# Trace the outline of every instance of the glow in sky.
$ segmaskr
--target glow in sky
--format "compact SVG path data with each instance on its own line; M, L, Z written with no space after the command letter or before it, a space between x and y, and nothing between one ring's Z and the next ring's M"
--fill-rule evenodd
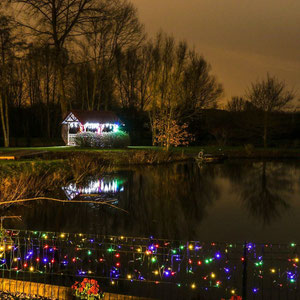
M161 29L179 39L185 39L190 45L195 47L208 61L212 66L213 72L223 84L225 89L225 100L234 95L243 95L246 88L251 82L266 76L267 72L276 76L281 80L285 80L289 87L297 90L299 99L300 87L300 0L295 0L132 0L138 11L141 22L145 24L149 36L153 36Z

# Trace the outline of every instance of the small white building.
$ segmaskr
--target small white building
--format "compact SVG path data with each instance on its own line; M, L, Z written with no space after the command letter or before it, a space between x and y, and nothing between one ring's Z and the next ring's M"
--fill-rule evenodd
M80 132L91 132L101 134L108 132L117 132L119 129L119 127L122 123L115 113L108 111L89 111L77 110L73 110L68 113L66 117L62 123L62 137L66 145L75 145L74 141L77 133Z

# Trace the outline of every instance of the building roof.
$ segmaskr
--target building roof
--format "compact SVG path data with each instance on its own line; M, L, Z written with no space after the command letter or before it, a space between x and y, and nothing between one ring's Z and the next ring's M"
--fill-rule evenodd
M98 123L102 124L107 123L122 123L121 121L115 113L110 111L92 111L76 110L72 110L66 115L68 116L64 119L63 123L68 122L68 120L71 116L73 114L78 120L81 124L86 124L87 122L92 123Z

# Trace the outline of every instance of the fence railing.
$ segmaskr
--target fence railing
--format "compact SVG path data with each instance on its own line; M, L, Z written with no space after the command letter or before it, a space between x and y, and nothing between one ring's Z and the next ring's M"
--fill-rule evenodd
M75 142L76 134L72 134L68 133L68 145L70 146L74 146L77 144Z
M105 291L153 298L172 299L187 299L201 295L206 299L228 299L233 295L239 295L246 299L286 299L299 299L299 264L298 247L295 243L287 244L221 243L204 243L196 241L181 241L119 236L100 236L96 235L10 230L2 230L0 244L0 267L2 279L7 278L25 282L69 287L76 281L81 281L84 277L96 279Z

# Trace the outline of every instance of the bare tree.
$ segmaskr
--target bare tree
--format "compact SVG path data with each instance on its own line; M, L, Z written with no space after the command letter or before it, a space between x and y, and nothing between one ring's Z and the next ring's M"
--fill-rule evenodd
M120 96L122 108L133 108L141 112L145 111L151 99L151 92L149 88L152 80L151 74L153 66L153 62L151 58L152 48L152 44L147 44L139 49L133 48L124 52L118 51L116 57L117 75L116 82L118 93Z
M212 107L216 106L218 100L223 92L223 88L221 84L217 82L216 77L210 74L211 67L203 57L198 55L195 51L190 51L188 63L184 71L183 82L182 94L181 107L185 112L189 111L188 115L189 114L193 114L204 108Z
M68 103L65 88L65 70L68 59L66 49L66 44L69 39L73 37L81 34L80 29L80 25L87 21L89 12L94 9L94 0L39 0L7 0L15 5L14 9L18 12L17 19L17 23L27 29L35 36L37 36L53 46L55 50L56 64L59 71L59 94L61 106L61 110L63 115L68 111Z
M246 101L242 98L244 97L239 97L233 96L231 100L227 102L226 109L227 110L231 112L239 112L244 111Z
M94 12L92 12L83 30L86 34L79 41L81 52L81 60L88 62L83 65L86 72L92 72L91 77L88 83L89 87L86 86L85 91L86 102L89 109L100 109L100 106L107 110L108 108L110 95L106 94L110 91L114 90L115 87L108 89L108 82L114 83L115 79L115 62L116 54L131 49L138 49L144 38L143 26L140 23L137 17L136 10L133 5L125 0L103 0Z
M246 98L252 103L254 107L263 112L263 137L264 147L267 147L267 139L269 123L269 116L272 112L281 110L290 102L295 98L295 93L291 90L287 90L286 84L284 81L280 81L275 77L273 77L268 74L266 80L257 81L256 83L252 83L250 87L246 90Z
M185 42L176 43L174 38L160 32L153 43L152 56L148 59L152 59L151 84L149 88L151 96L151 102L149 106L149 112L151 123L153 144L155 142L157 129L155 124L157 124L156 120L161 120L169 128L171 125L171 121L176 119L175 114L175 110L180 96L182 84L181 85L187 54L187 46Z
M0 114L2 127L3 131L4 141L4 146L9 148L9 137L10 133L9 122L9 107L15 96L14 94L18 92L16 75L15 71L17 68L17 60L15 56L17 43L15 34L13 33L12 20L6 16L0 14Z
M57 103L56 94L57 71L55 61L55 50L49 46L49 43L44 45L30 45L29 47L23 63L25 67L25 82L26 90L24 91L28 99L27 103L32 107L36 106L40 112L37 116L40 120L41 124L46 126L42 126L48 138L51 137L52 131L51 120L54 119L50 117L51 108ZM46 108L46 119L42 112Z

